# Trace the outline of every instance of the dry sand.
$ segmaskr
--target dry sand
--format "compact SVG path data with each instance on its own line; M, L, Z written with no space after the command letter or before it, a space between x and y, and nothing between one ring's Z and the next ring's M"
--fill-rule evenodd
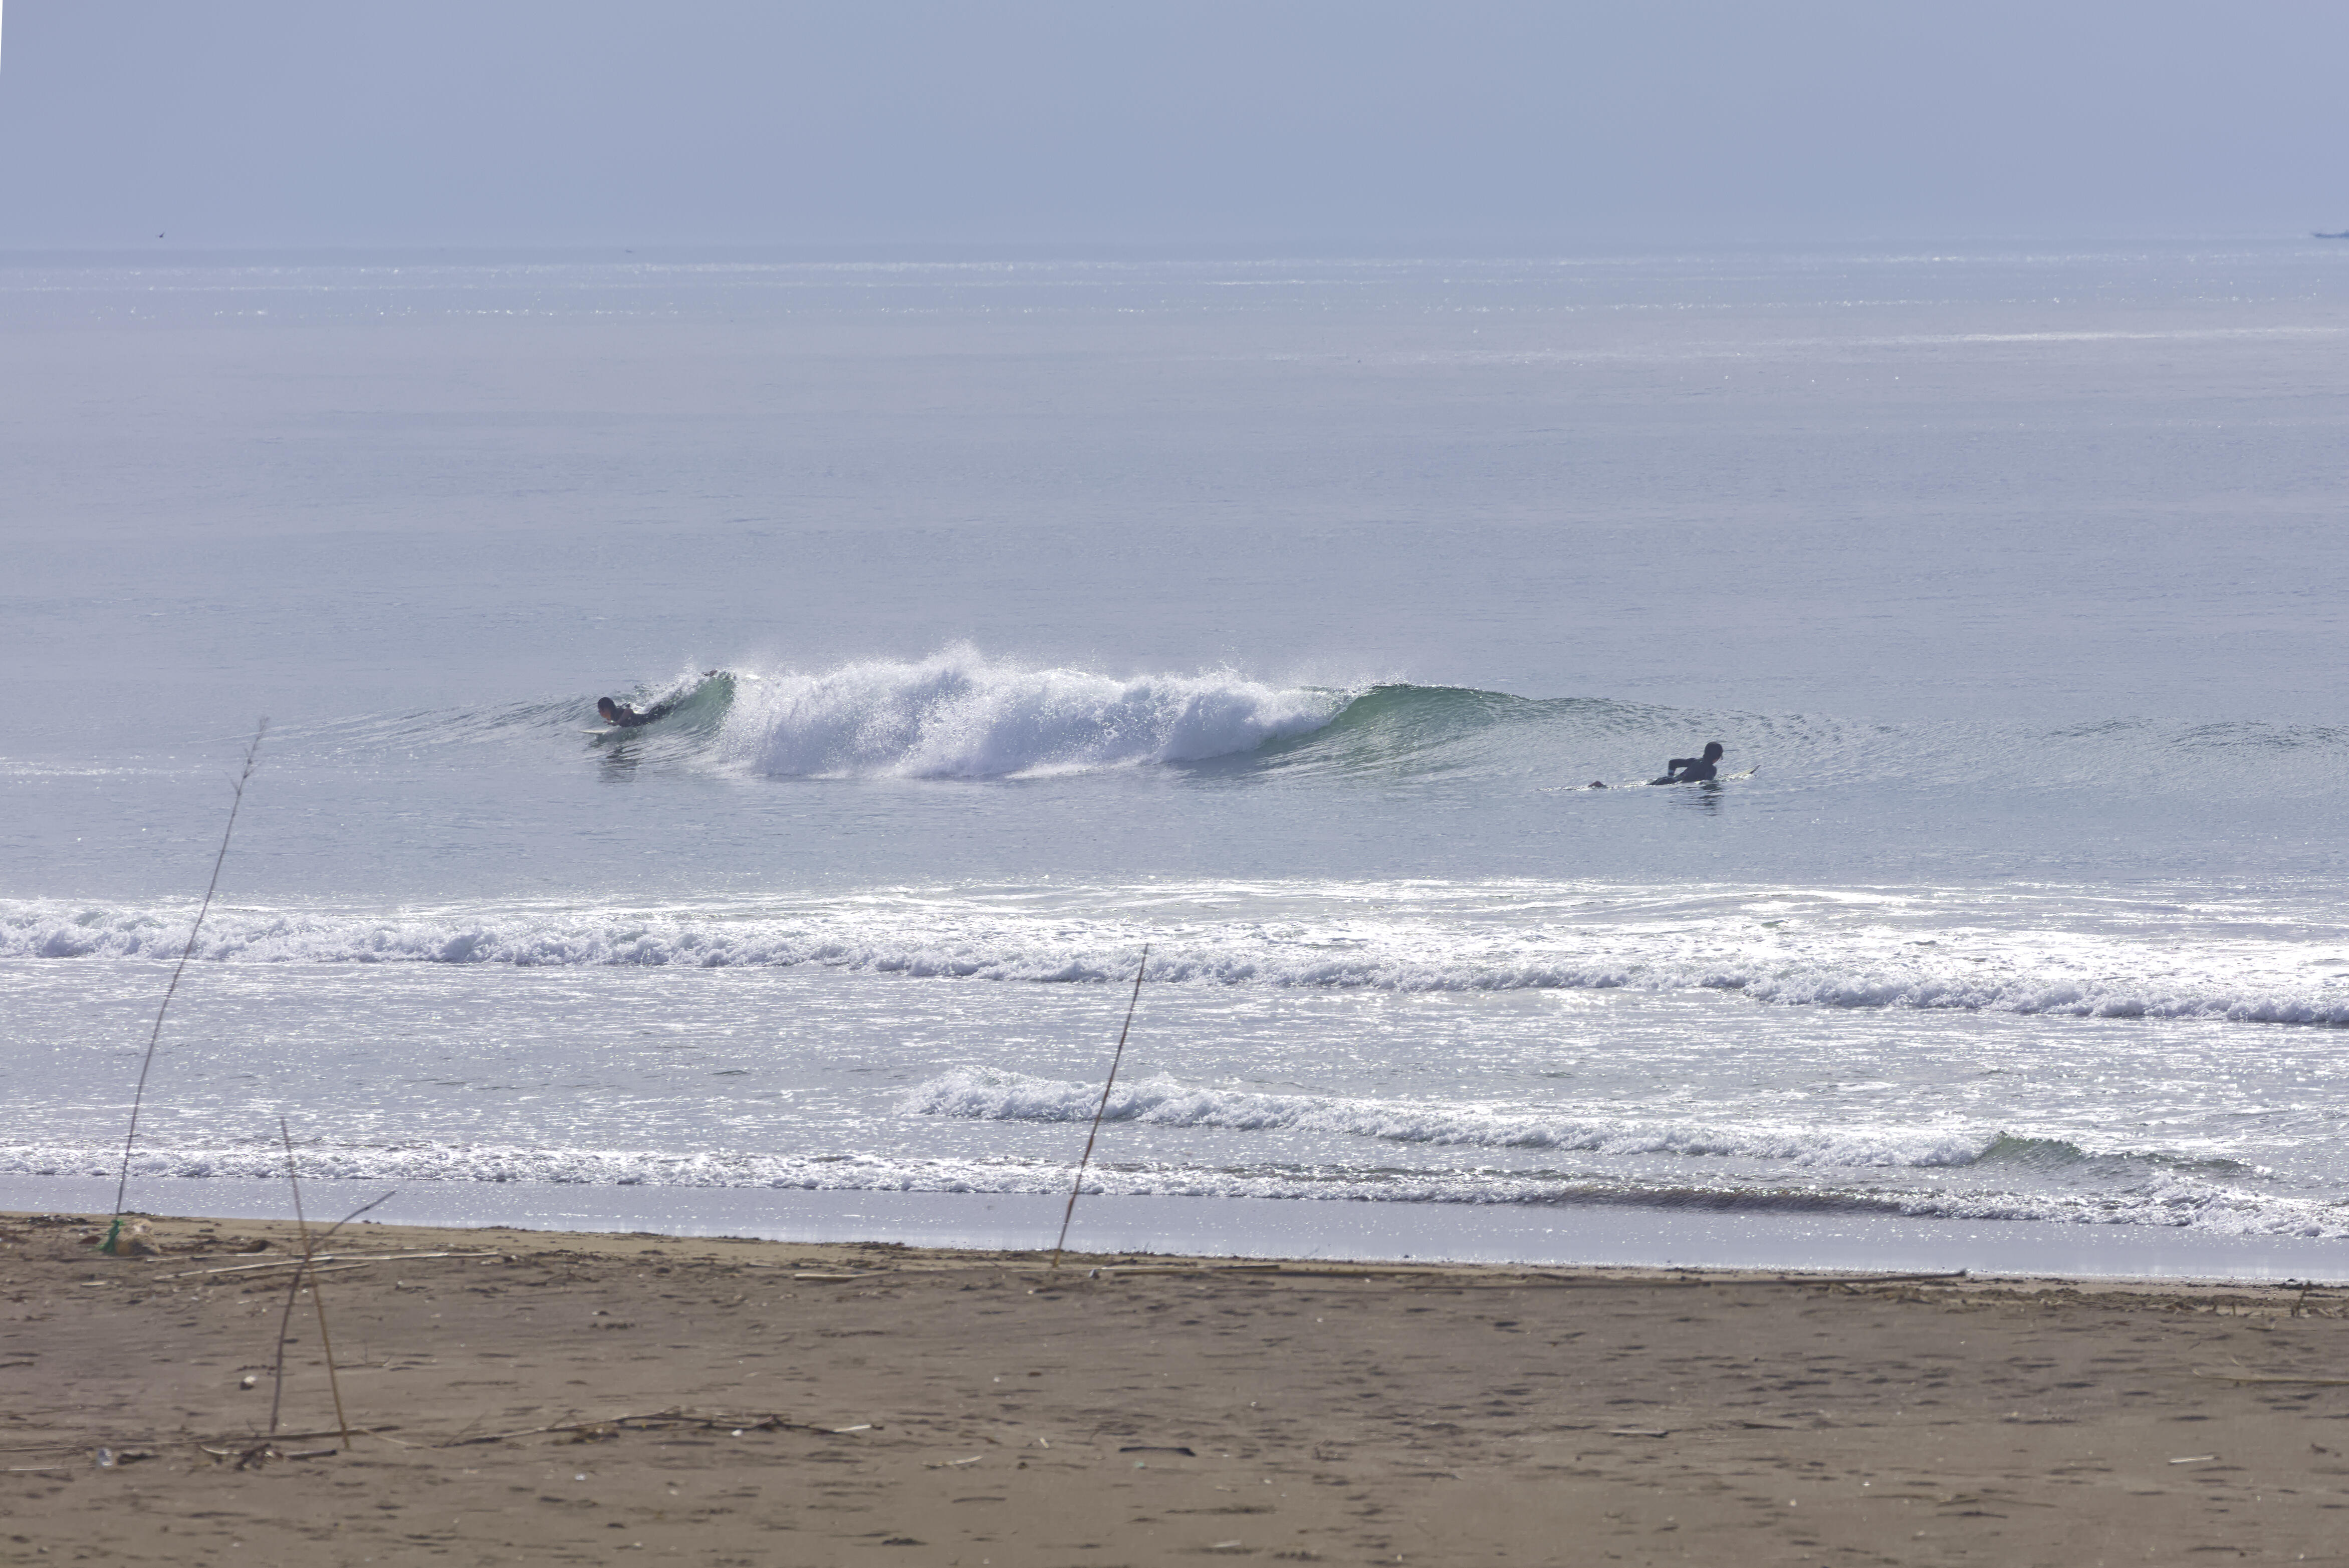
M0 1216L0 1560L324 1564L675 1560L710 1564L1145 1564L1225 1557L1352 1563L1888 1562L2085 1564L2211 1560L2349 1561L2349 1296L2334 1291L2039 1282L1848 1281L1763 1274L1234 1264L1075 1257L1056 1274L1036 1254L367 1225L344 1233L322 1287L355 1446L343 1451L308 1295L294 1322L281 1432L267 1439L272 1362L290 1271L218 1272L284 1257L290 1225L155 1220L155 1256L106 1257L85 1222Z

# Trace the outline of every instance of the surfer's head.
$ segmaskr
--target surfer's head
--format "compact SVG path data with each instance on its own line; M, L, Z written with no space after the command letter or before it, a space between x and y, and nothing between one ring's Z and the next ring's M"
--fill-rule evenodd
M599 716L607 722L616 722L617 715L615 703L609 696L598 698L596 708Z
M1724 748L1719 741L1708 742L1704 749L1703 760L1707 762L1714 762L1721 758L1724 752Z

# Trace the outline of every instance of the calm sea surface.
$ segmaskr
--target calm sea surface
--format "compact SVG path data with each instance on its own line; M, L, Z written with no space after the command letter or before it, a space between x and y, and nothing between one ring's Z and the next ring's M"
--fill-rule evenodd
M1050 1242L1145 942L1146 983L1094 1167L1097 1236L1263 1249L1342 1215L1351 1251L1443 1251L1445 1229L1512 1228L1511 1255L1629 1256L1695 1221L1754 1260L1803 1262L1799 1233L1900 1234L1912 1253L1961 1267L1979 1237L2127 1236L2137 1265L2275 1243L2294 1266L2349 1274L2349 246L2304 242L2078 250L2002 245L1444 261L822 263L634 255L0 257L0 655L13 694L0 748L0 1202L105 1207L152 1014L201 897L254 723L272 719L212 908L162 1037L133 1166L133 1206L230 1213L282 1202L282 1116L313 1179L402 1194L383 1216L802 1229ZM593 734L602 695L674 709L641 731ZM1736 779L1643 787L1713 739Z

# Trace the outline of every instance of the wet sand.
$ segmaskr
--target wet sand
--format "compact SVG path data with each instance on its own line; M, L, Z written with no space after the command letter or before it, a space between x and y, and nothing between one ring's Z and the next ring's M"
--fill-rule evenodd
M352 1447L343 1448L309 1295L293 1318L279 1432L268 1430L290 1224L154 1220L141 1257L103 1256L87 1222L18 1214L0 1218L0 1561L139 1563L611 1563L644 1556L714 1564L1148 1564L1224 1557L1356 1563L2349 1562L2349 1292L2267 1287L1292 1264L1074 1256L1055 1274L1041 1254L369 1225L345 1232L321 1277Z

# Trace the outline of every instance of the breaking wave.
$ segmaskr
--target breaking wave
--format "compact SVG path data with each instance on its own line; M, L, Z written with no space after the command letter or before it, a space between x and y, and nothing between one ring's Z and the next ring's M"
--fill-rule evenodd
M1347 701L1343 692L1269 686L1226 671L1190 676L1150 675L1122 678L1062 668L1038 668L988 659L970 648L954 648L918 663L867 662L817 674L771 676L737 692L721 739L721 756L763 774L793 777L998 778L1206 759L1250 751L1268 742L1324 727Z

